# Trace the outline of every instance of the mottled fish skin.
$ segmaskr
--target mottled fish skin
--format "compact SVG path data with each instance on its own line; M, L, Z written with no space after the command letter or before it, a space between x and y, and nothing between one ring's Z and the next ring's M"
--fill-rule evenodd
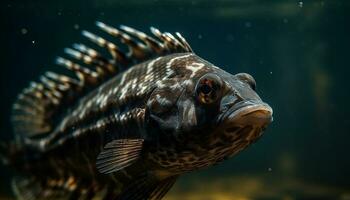
M189 57L194 55L190 53L184 54L175 54L163 57L159 57L155 59L138 65L133 67L112 79L80 100L76 107L65 117L52 134L47 137L40 140L27 141L28 144L36 146L44 151L51 148L64 144L67 140L72 139L74 140L81 135L84 135L86 131L93 129L111 132L118 130L116 126L126 123L131 123L127 120L140 120L135 122L139 127L140 130L123 130L127 133L114 133L117 134L125 134L126 137L132 137L132 133L136 137L146 137L146 135L141 135L145 127L141 127L145 110L145 106L144 102L150 94L151 91L164 85L175 73L174 66L183 58ZM108 130L108 125L111 128L117 130ZM130 115L135 115L137 118L129 117Z
M124 200L161 199L174 184L177 177L184 173L212 166L238 153L260 137L263 131L272 120L272 110L255 92L255 81L250 75L243 73L232 75L196 55L183 37L179 34L174 35L151 28L154 38L124 25L117 29L97 21L98 27L119 40L129 48L129 53L122 52L117 45L87 31L83 31L83 35L93 42L109 51L111 58L107 58L96 50L81 44L76 44L64 51L78 62L59 57L57 63L64 66L76 74L76 78L49 72L42 76L40 82L33 82L29 88L25 89L16 102L12 119L18 140L8 146L6 163L23 174L13 180L13 189L19 199L91 199L95 198ZM79 62L87 65L82 67Z

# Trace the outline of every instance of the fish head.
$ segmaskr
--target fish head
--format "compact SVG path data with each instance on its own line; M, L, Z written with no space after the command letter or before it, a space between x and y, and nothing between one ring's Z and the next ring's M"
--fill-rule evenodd
M217 141L217 138L227 138L220 144L238 142L243 141L249 143L253 142L261 136L263 132L272 121L272 117L273 111L271 107L260 98L256 91L256 81L252 76L246 73L240 73L233 75L213 66L210 69L202 74L199 74L192 91L192 96L194 104L194 113L192 116L197 120L193 127L194 134L202 134L208 139L207 144L210 144L210 141Z
M216 116L213 116L213 126L215 127L213 132L221 136L223 135L227 138L229 142L244 142L248 144L257 140L273 119L272 115L273 111L271 107L260 98L256 91L256 82L252 76L246 73L241 73L233 75L223 71L213 75L216 76L216 81L220 83L220 89L217 89L218 97L208 97L213 99L217 98ZM207 74L200 79L197 86L197 92L199 97L204 98L201 96L209 96L203 93L207 92L208 94L207 84L203 84L207 78L209 75L209 80L212 75ZM212 106L210 101L198 100L202 102L209 102L208 106ZM214 90L211 92L215 92L215 88Z
M155 125L151 130L160 130L160 135L170 136L179 144L177 149L189 149L194 146L198 146L201 150L206 149L208 152L214 149L230 149L230 154L234 154L246 147L249 144L257 140L265 129L272 121L272 108L260 98L256 91L256 83L253 77L247 73L231 74L223 70L204 60L196 58L186 62L180 63L176 66L178 75L166 80L162 85L168 85L163 88L157 88L151 96L148 105L151 118Z

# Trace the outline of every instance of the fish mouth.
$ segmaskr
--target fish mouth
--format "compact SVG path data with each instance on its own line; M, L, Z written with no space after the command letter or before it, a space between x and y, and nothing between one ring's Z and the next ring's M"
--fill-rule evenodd
M273 112L272 108L267 104L262 102L254 101L242 101L233 106L227 111L224 114L221 119L223 125L226 132L230 132L230 130L236 130L248 126L256 128L260 130L264 130L273 120L272 116Z

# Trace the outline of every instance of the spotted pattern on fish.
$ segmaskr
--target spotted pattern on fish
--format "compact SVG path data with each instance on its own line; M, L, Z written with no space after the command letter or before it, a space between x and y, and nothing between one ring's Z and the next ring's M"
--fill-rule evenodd
M13 179L12 187L18 199L78 199L159 200L163 198L180 175L217 164L241 151L261 136L263 131L272 120L272 109L260 99L255 90L255 80L249 74L241 73L233 75L206 61L195 54L190 46L179 33L171 34L151 27L152 36L126 26L115 28L98 21L97 26L127 48L127 52L122 51L120 45L88 31L83 31L82 35L96 45L107 50L109 56L84 44L75 44L64 50L66 55L57 58L56 63L66 68L69 72L60 74L51 71L44 74L21 93L13 107L12 121L17 140L1 147L6 149L3 161L19 171L21 175Z

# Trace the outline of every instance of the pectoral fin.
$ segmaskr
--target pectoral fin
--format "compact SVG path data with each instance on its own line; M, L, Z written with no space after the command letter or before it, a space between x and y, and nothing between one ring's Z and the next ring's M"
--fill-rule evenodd
M112 173L120 170L134 163L139 157L142 149L144 139L120 139L118 140L114 140L111 142L106 144L103 151L97 156L96 166L99 172L106 174Z

